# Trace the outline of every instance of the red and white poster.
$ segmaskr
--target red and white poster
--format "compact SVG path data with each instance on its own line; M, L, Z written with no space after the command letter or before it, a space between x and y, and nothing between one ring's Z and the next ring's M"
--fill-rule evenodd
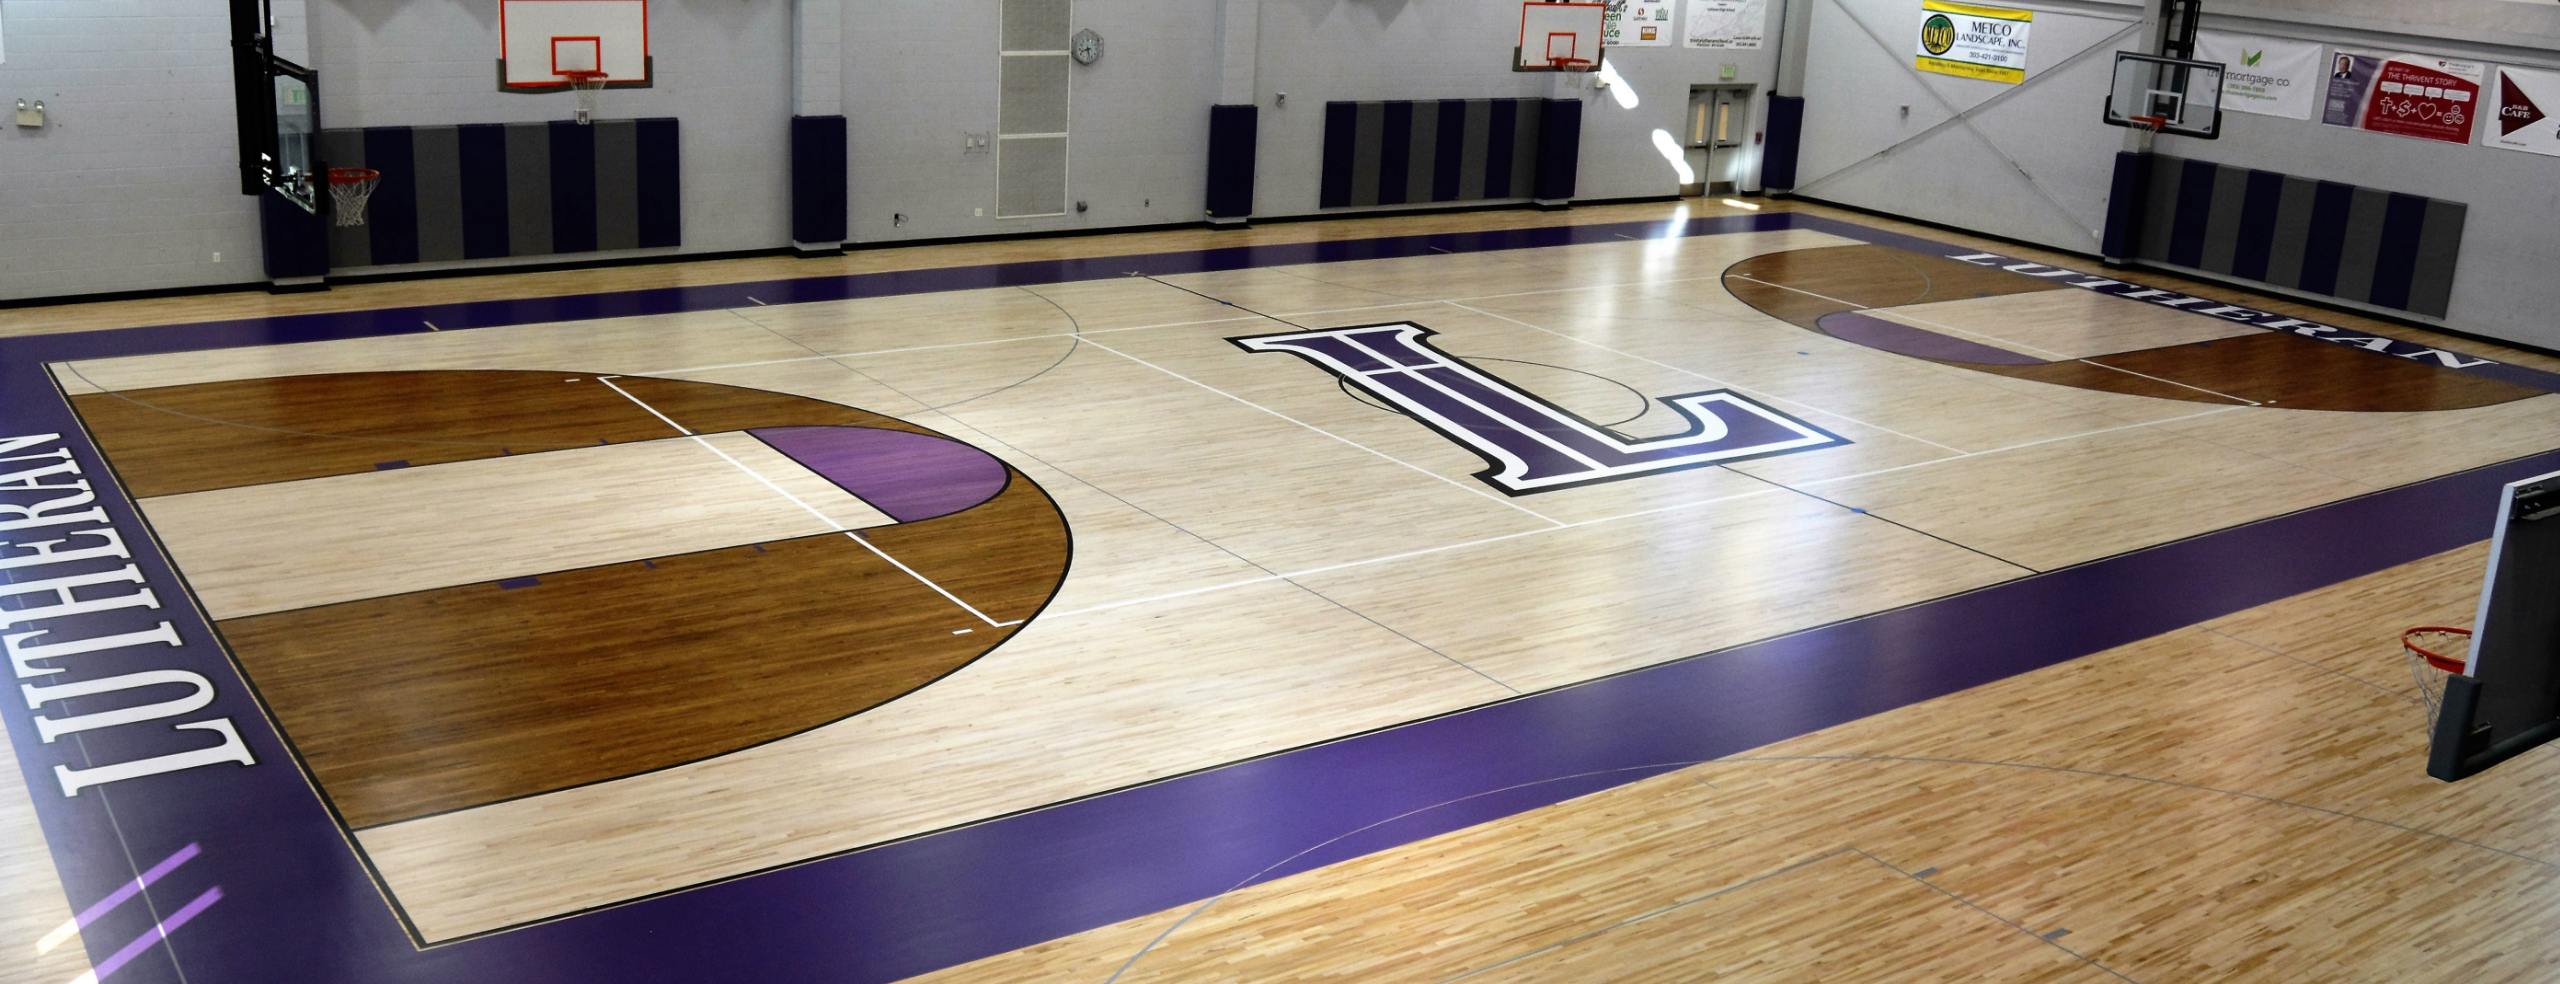
M2482 92L2487 65L2414 54L2384 55L2341 50L2333 53L2323 119L2326 124L2463 144L2471 143L2475 124L2483 109Z

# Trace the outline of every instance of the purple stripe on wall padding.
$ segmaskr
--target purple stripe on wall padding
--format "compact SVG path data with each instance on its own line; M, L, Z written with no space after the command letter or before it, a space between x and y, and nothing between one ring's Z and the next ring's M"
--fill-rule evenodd
M1855 311L1843 311L1824 316L1817 321L1818 326L1830 335L1871 348L1919 358L1980 364L2013 365L2041 365L2048 361L1945 334L1886 320Z

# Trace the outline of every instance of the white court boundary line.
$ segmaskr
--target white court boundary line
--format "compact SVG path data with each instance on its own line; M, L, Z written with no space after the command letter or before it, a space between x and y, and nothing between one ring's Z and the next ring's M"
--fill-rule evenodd
M918 572L894 558L851 530L710 443L701 436L673 420L611 381L618 376L598 376L597 380L741 471L851 540L992 627L1003 627L1021 624L1022 620L998 622Z

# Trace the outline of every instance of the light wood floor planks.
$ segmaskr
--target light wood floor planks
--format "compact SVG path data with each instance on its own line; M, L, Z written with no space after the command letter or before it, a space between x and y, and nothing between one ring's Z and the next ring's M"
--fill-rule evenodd
M75 913L60 881L25 783L13 781L0 784L0 940L6 940L8 957L0 960L0 984L63 984L92 969L82 940L75 935L40 951L39 945L72 918ZM9 751L11 738L0 732L0 751Z
M890 413L986 448L1050 491L1074 528L1074 568L1053 604L1002 648L930 688L848 720L731 755L632 778L363 830L358 843L430 941L669 889L1713 649L2553 446L2559 396L2439 414L2351 414L2200 404L2036 382L1904 358L1805 331L1728 293L1724 271L1756 254L1847 244L1821 234L1788 231L1092 282L81 362L57 374L77 393L364 369L566 369L724 383ZM1483 461L1410 420L1353 399L1299 359L1239 353L1230 336L1398 319L1434 327L1444 348L1600 421L1645 408L1626 432L1668 425L1653 397L1728 387L1851 438L1842 448L1511 499L1473 479ZM1774 771L1757 797L1846 816L1894 817L1994 844L2002 815L2222 817L2222 800L2149 800L2109 782L2020 787L2012 769L1908 779L1907 763L1732 766ZM1911 872L1936 864L1863 827L1811 846L1762 830L1740 860L1668 867L1652 895L1589 900L1589 913L1637 913L1829 855L1772 883L1867 899L1892 911L1926 894L1837 853L1854 845ZM933 265L1166 247L1697 215L1718 207L1630 206L1549 216L1503 213L1273 227L1234 240L1190 232L866 254L841 263ZM2052 961L2040 929L2023 943L1956 956L1914 950L1885 962L1962 976ZM437 300L568 292L567 283L645 282L626 267L589 281L530 274L436 283ZM667 267L652 284L779 276L782 260ZM1885 806L1786 790L1821 767ZM1765 950L1736 967L1851 975L1843 966ZM639 393L695 430L729 429L721 410ZM1512 952L1461 941L1438 947L1434 973ZM1941 727L1966 734L2014 727L2004 703ZM1890 946L1818 907L1793 923ZM1904 786L1964 788L1986 820ZM1963 917L1962 904L1893 916L1929 925ZM2449 348L2533 362L2487 343L2445 341ZM1558 916L1551 941L1591 924ZM1964 236L1848 218L1962 243ZM2003 245L2012 256L2079 262ZM1397 956L1366 968L1405 973Z
M2047 359L2070 359L2265 333L2262 329L2189 312L2136 302L2088 291L2071 290L1948 301L1873 309L1871 315Z
M2560 970L2560 750L2542 749L2457 786L2424 777L2424 716L2406 694L2395 634L2408 624L2464 620L2485 554L2477 545L2069 663L1521 815L915 979L920 984L1047 980L1118 981L1937 981L2253 981L2534 982Z
M225 621L218 627L346 824L359 828L624 776L733 751L857 714L921 687L1004 642L1014 625L989 626L883 556L887 555L1008 624L1035 612L1064 574L1069 544L1061 518L1040 491L1018 477L994 500L962 513L868 531L871 548L835 533L545 575L535 584L476 584Z
M144 499L141 505L213 619L224 619L829 532L890 524L889 517L745 433L732 432L457 462Z

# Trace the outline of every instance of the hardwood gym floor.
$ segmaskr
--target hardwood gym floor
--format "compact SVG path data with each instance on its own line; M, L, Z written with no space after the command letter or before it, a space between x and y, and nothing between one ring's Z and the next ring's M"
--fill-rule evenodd
M2430 781L2397 630L2467 621L2482 562L2462 490L2560 447L2560 395L2507 379L2089 292L2042 274L1911 252L1919 240L2083 271L2095 262L1801 203L1768 204L1807 221L1678 232L1755 213L1699 202L1306 222L363 285L306 295L231 294L0 311L0 327L101 452L294 754L271 757L257 823L224 812L157 848L128 801L122 858L69 847L88 830L57 818L51 860L30 793L0 794L0 934L33 943L164 855L233 893L169 943L197 981L292 955L246 954L248 920L322 913L305 969L351 979L456 980L562 953L549 978L616 980L828 966L848 980L1918 980L2534 980L2555 977L2555 757L2538 751L2457 786ZM1668 447L1708 426L1663 409L1674 394L1714 389L1842 441L1523 494L1502 490L1461 398L1439 417L1305 358L1240 350L1233 338L1384 323L1423 325L1443 350L1629 448ZM2141 284L2542 372L2559 359L2137 270ZM906 442L863 474L924 474L919 487L865 486L782 431L872 431ZM913 276L914 288L794 304L792 279ZM0 980L66 982L87 966L60 940ZM44 749L12 724L33 797L57 797ZM988 457L974 479L911 453L956 442ZM477 325L393 322L474 305L519 313ZM1461 248L1380 253L1367 242L1424 234ZM656 313L614 313L595 297L651 291ZM98 955L134 936L110 919L82 932ZM1581 239L1465 246L1571 226ZM1214 254L1187 273L1109 270ZM1014 287L954 275L1009 263ZM680 935L727 941L655 956Z
M2457 786L2425 777L2424 715L2394 641L2407 625L2466 623L2476 602L2485 545L2478 544L2042 670L1558 804L925 976L933 984L1015 981L1825 981L2551 981L2560 967L2560 755L2541 753Z

